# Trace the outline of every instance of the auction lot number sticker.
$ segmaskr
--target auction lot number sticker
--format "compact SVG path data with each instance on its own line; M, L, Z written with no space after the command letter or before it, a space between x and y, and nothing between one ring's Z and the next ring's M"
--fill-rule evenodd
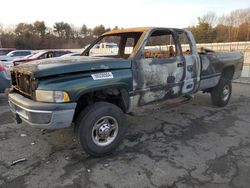
M110 79L114 78L113 77L113 74L110 72L105 72L101 73L93 74L91 75L94 80Z

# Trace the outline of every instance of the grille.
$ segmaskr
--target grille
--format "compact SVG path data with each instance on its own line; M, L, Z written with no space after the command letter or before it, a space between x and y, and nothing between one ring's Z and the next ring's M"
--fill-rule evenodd
M26 96L27 97L34 99L35 94L35 90L37 86L37 81L31 75L16 71L12 70L14 71L11 71L12 85L14 90Z

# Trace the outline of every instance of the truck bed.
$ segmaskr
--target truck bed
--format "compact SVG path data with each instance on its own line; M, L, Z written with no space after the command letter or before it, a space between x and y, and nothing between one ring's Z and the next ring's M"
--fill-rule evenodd
M203 90L211 88L216 86L218 83L222 74L224 69L228 67L228 68L232 68L234 71L233 78L231 79L236 79L240 77L243 66L243 54L239 52L210 52L208 53L200 53L201 67L201 79L200 83L199 90Z

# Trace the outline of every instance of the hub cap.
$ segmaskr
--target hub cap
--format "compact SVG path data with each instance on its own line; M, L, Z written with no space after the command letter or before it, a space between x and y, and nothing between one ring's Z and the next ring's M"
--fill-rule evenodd
M227 85L225 85L223 89L222 96L223 101L227 101L229 97L230 93L230 87Z
M105 116L101 118L100 118L95 124L92 130L92 139L96 145L101 146L106 146L112 143L115 139L118 133L118 124L117 120L113 117L109 116Z

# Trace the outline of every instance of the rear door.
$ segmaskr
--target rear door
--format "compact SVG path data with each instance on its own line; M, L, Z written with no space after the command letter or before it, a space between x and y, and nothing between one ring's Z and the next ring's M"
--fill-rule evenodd
M201 65L199 55L197 52L196 45L195 41L191 32L183 30L179 30L181 31L178 31L179 41L181 48L181 52L183 57L185 70L183 84L181 92L181 94L188 94L196 92L199 86L200 78Z

